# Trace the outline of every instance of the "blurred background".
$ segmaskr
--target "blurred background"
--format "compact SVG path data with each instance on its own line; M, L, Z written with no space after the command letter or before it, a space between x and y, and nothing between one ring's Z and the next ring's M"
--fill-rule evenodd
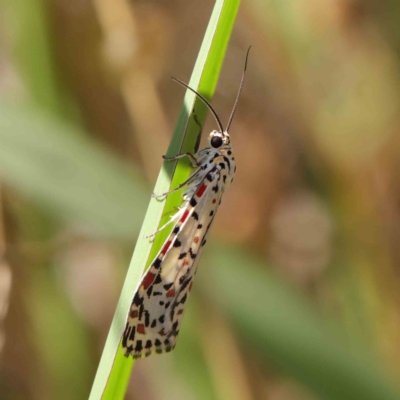
M276 369L274 363L251 349L251 332L238 334L224 311L207 297L207 286L213 269L218 269L217 254L230 245L254 254L259 260L255 267L267 280L271 273L284 285L297 288L319 316L338 325L344 337L368 347L389 380L397 381L400 373L400 176L400 137L399 127L400 89L400 5L397 1L359 0L248 0L241 5L213 103L223 121L227 120L235 98L248 45L253 45L244 91L231 130L238 168L234 184L226 195L202 261L175 352L135 363L127 399L244 399L292 400L317 399L307 388ZM0 10L0 399L87 399L141 223L183 100L184 91L170 80L171 75L188 82L213 6L213 1L151 0L2 0ZM211 117L202 133L215 128Z

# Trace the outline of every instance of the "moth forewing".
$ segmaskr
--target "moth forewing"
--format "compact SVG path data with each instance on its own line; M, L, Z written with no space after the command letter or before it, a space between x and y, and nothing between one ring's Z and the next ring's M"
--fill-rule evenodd
M169 351L174 348L187 301L197 269L197 265L210 228L220 202L223 191L219 189L220 174L214 171L207 174L204 182L200 183L196 192L187 200L182 208L182 217L175 225L169 237L148 271L144 276L132 303L123 338L123 345L126 355L132 354L133 358L138 358L149 355L153 352L161 353Z

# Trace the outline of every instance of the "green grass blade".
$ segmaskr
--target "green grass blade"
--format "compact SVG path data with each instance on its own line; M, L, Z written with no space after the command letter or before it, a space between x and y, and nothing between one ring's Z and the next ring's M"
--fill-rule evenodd
M16 24L13 37L13 44L15 59L18 65L19 71L29 93L26 100L32 105L39 106L59 116L63 115L62 102L61 94L56 82L56 75L51 48L51 36L49 32L46 3L40 0L5 0L7 17Z
M357 342L344 345L346 338L339 339L341 335L338 327L327 326L327 322L321 320L303 297L292 288L285 287L282 282L265 272L265 265L257 262L254 258L239 251L223 251L219 248L212 263L218 267L212 270L208 280L209 297L220 304L231 317L238 332L248 339L257 355L269 364L272 360L284 372L296 378L318 394L320 399L333 400L394 400L400 398L400 394L383 377L385 372L379 369L373 356Z
M89 140L75 127L66 125L44 113L7 107L3 105L0 109L0 173L5 182L16 188L55 215L63 217L69 223L93 228L94 235L113 236L126 239L135 237L140 229L142 214L146 208L147 198L144 182L121 162L95 143ZM132 212L132 205L137 212Z
M177 192L169 196L165 202L151 200L131 262L127 276L99 365L90 396L90 400L105 399L123 399L133 363L131 359L127 360L118 348L126 317L133 295L142 275L144 266L149 264L158 252L169 233L168 228L158 234L152 244L142 236L153 232L169 218L161 218L165 212L173 210L181 204L181 193ZM196 63L189 85L209 98L213 95L239 5L240 0L218 0L215 5ZM191 116L194 108L199 121L204 122L207 111L203 104L196 99L193 93L188 91L185 96L183 105L167 155L173 155L187 151L194 151L198 142L199 127ZM188 162L183 160L177 164L173 163L164 163L155 187L155 193L162 193L168 191L170 187L175 187L189 177L190 171Z

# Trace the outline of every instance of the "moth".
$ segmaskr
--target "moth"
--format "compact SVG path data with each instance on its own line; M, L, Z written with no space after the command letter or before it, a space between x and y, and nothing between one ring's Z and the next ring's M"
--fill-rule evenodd
M211 131L208 140L210 146L194 154L182 153L170 158L163 157L167 161L173 161L185 157L189 159L194 170L187 180L171 191L155 197L161 197L177 190L186 189L182 197L182 204L169 223L174 223L172 231L148 270L143 277L133 299L122 337L122 344L126 356L132 355L134 359L146 357L154 353L170 352L175 347L185 309L197 269L198 263L223 195L232 183L236 170L235 158L233 154L229 132L243 86L250 47L247 52L241 81L237 95L226 129L224 129L216 112L206 98L180 80L173 78L178 83L195 93L205 104L213 115L219 129Z

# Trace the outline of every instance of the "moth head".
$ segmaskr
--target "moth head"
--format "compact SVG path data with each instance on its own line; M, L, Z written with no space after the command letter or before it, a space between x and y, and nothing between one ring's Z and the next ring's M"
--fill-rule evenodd
M230 137L228 133L229 132L224 131L224 132L213 130L210 134L208 140L211 146L212 147L216 149L221 148L219 147L225 146L230 144Z

